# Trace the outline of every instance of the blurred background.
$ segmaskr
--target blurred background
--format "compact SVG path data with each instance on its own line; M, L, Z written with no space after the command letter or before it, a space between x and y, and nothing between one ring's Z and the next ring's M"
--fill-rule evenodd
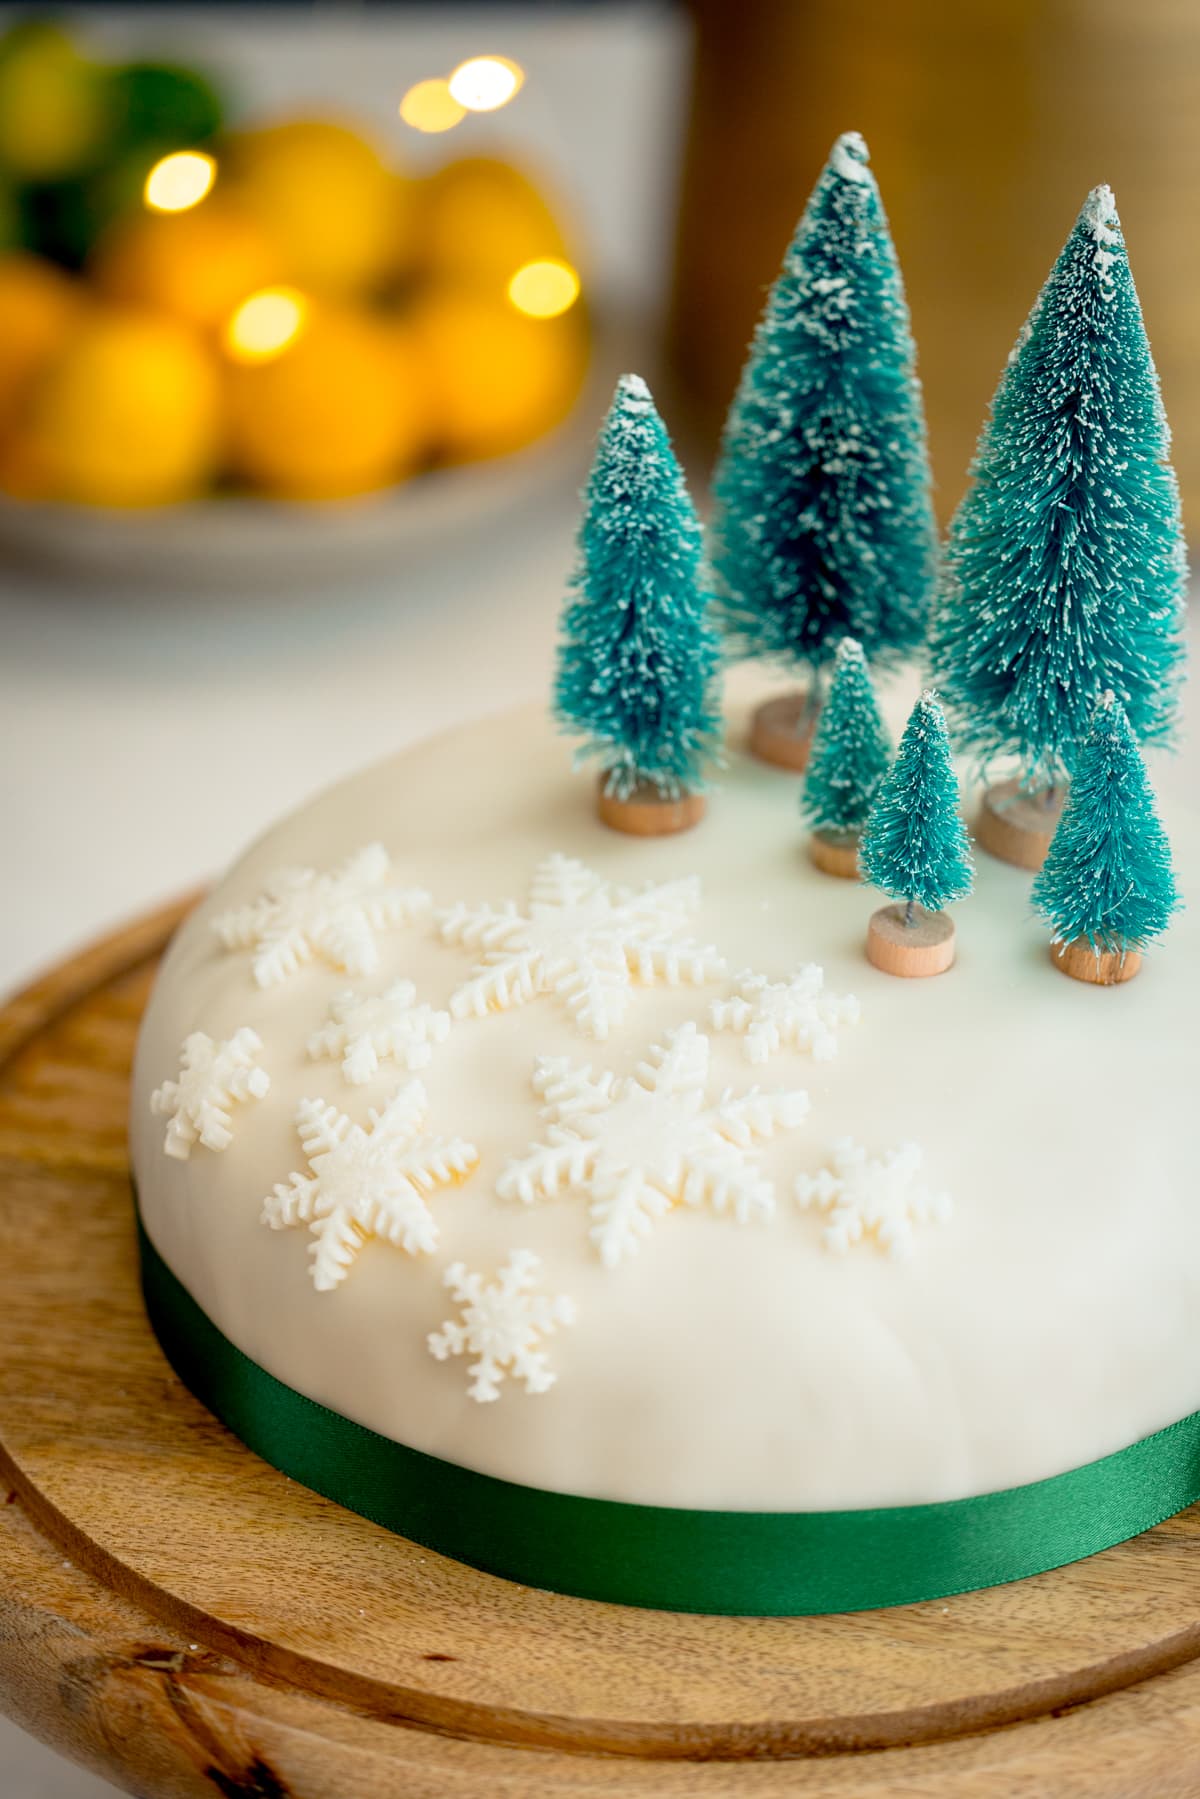
M544 694L589 448L616 374L633 367L650 378L700 499L753 320L831 141L848 127L867 134L910 294L942 518L960 495L973 442L1010 345L1090 186L1114 185L1173 424L1186 516L1200 516L1200 243L1191 227L1200 163L1200 11L1186 0L693 0L537 5L210 4L0 8L0 812L6 875L0 907L0 988L14 987L83 938L212 873L276 813L359 764L459 719ZM6 1799L79 1799L108 1790L0 1721L0 1791Z

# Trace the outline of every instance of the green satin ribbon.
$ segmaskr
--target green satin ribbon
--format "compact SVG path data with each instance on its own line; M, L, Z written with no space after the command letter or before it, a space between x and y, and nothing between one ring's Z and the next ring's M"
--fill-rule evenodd
M1200 1498L1200 1412L1090 1464L1039 1482L961 1500L923 1505L830 1512L720 1512L611 1502L518 1485L463 1468L385 1438L304 1396L269 1374L223 1337L159 1255L139 1222L142 1280L149 1319L168 1360L184 1384L253 1451L300 1483L403 1536L443 1554L517 1582L596 1600L688 1612L742 1615L801 1615L860 1610L934 1599L1022 1578L1086 1557L1148 1529Z

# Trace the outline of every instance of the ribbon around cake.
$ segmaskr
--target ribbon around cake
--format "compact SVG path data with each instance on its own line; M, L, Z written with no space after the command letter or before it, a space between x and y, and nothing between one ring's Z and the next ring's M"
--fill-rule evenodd
M807 1615L861 1610L926 1601L1016 1580L1081 1559L1147 1530L1200 1498L1200 1411L1100 1460L1040 1481L964 1499L928 1504L822 1512L713 1511L616 1502L528 1487L473 1471L390 1440L308 1398L258 1366L219 1331L156 1251L138 1217L143 1292L151 1326L174 1371L195 1396L256 1454L303 1485L421 1546L516 1582L589 1599L665 1610L728 1615Z

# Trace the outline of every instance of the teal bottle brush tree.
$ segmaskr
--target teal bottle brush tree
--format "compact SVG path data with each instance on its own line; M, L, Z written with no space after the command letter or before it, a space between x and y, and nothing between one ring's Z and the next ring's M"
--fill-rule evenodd
M907 722L892 769L881 786L863 830L859 854L862 877L898 903L880 909L871 917L867 943L868 958L883 971L907 977L943 973L955 959L955 926L942 908L967 896L973 889L973 870L965 827L958 809L959 794L944 715L935 693L926 692L916 703Z
M1141 950L1163 932L1179 904L1167 836L1158 818L1144 763L1125 708L1110 690L1097 703L1088 732L1076 752L1072 782L1061 820L1031 894L1036 912L1051 927L1055 964L1072 977L1106 986L1127 980L1141 968Z
M951 526L931 632L931 664L961 745L984 765L1005 757L1019 769L1018 777L988 791L977 833L985 848L1034 869L1045 855L1096 697L1111 687L1140 743L1165 742L1175 721L1184 654L1183 615L1187 571L1176 480L1168 461L1169 431L1112 193L1103 186L1091 192L1014 348L982 432L968 489Z
M857 878L859 837L889 764L890 746L863 651L856 639L846 637L837 647L827 701L820 712L802 792L801 811L810 828L810 852L816 865L825 872L845 878Z
M572 594L563 616L555 688L555 713L564 730L584 737L578 758L595 758L600 763L599 810L604 822L635 834L660 834L685 828L704 815L704 768L715 754L720 736L718 673L721 657L720 637L707 618L709 594L702 576L702 533L676 457L647 385L636 374L622 377L604 424L585 496Z
M909 317L899 267L865 143L856 132L839 137L807 206L766 305L728 418L715 477L714 563L721 620L734 655L782 663L806 688L768 704L757 717L751 746L766 759L803 768L819 703L822 678L842 638L852 635L877 670L904 659L922 645L935 577L936 540L922 404Z

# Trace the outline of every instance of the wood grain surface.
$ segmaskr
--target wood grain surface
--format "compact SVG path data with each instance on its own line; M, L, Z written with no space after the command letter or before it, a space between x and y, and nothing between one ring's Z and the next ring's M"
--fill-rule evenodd
M1200 1792L1200 1507L1090 1561L1006 1588L871 1614L799 1620L697 1618L602 1606L511 1585L412 1546L297 1486L242 1448L174 1379L147 1328L139 1301L125 1143L128 1068L154 962L180 910L172 908L81 954L0 1012L0 1502L0 1704L29 1729L117 1782L154 1799L209 1793L327 1799L530 1799L638 1794L673 1799L830 1794L1164 1798Z

